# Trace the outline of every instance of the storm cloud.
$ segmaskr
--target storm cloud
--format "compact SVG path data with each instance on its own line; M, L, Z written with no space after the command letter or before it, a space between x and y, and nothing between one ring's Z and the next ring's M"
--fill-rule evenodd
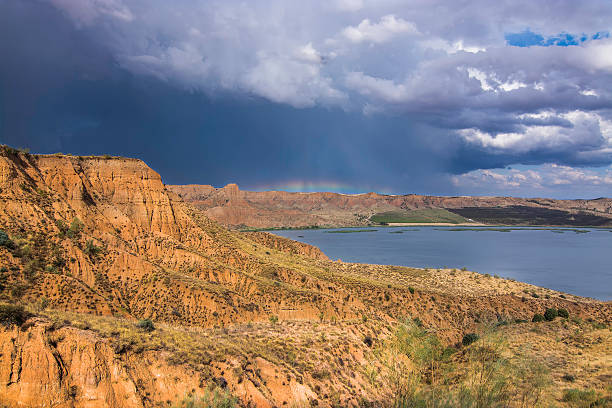
M536 166L549 175L551 165L573 168L605 168L612 163L612 4L608 1L497 1L450 1L342 0L319 2L181 0L3 0L0 7L0 103L0 140L13 144L28 145L37 150L139 155L161 171L170 181L220 184L231 181L247 186L280 186L292 180L336 180L355 189L395 192L462 193L475 181L499 189L491 177L472 178L475 172L521 164ZM524 192L537 191L536 177L525 177ZM547 194L580 195L579 181L575 188ZM602 182L600 195L612 194L612 186Z

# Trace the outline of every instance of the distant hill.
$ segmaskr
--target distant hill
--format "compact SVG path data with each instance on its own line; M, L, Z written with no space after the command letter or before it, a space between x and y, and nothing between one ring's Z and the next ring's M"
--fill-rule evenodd
M254 192L240 190L236 184L231 184L219 189L208 185L169 185L168 189L178 194L185 200L205 212L207 216L227 226L234 228L270 228L320 226L338 227L347 226L360 226L385 222L441 223L461 223L468 222L489 224L612 227L612 199L602 198L591 200L558 200L541 198L485 197L472 196L448 197L413 195L384 195L373 193L350 195L324 192L318 193L301 193L277 191Z

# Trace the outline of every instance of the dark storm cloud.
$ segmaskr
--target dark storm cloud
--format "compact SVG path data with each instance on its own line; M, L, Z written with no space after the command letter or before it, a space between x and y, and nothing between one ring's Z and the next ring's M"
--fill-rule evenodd
M64 16L52 9L33 2L3 9L4 22L14 22L1 25L1 38L14 40L2 42L1 55L11 55L11 63L0 65L2 113L0 141L16 146L29 146L42 153L117 154L143 158L164 176L165 181L171 183L199 182L220 185L235 181L247 186L301 179L340 179L358 189L377 189L377 181L388 176L389 165L383 159L397 151L398 143L387 146L379 135L394 132L405 136L400 144L406 153L393 160L397 177L402 178L404 160L410 158L417 165L416 150L425 151L400 128L410 126L400 119L373 121L357 112L313 108L304 110L271 103L259 98L240 98L219 94L212 98L199 92L191 92L152 77L138 77L118 66L95 41L67 23ZM23 30L22 26L37 27L34 32ZM424 162L420 174L429 170ZM364 156L364 151L375 152Z
M250 2L189 0L174 2L161 0L0 0L0 141L17 145L28 145L36 150L120 154L143 157L171 182L281 184L288 180L338 180L359 190L387 188L392 191L450 192L451 175L521 163L599 166L612 164L612 40L604 34L610 31L612 4L606 1L490 2L415 1L408 5L394 0L342 0L302 3L271 0Z

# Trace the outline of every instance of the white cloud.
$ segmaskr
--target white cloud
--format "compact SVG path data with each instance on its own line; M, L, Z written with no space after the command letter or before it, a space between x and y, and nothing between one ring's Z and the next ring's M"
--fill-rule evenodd
M425 48L444 51L448 54L454 54L462 51L470 53L475 53L482 52L486 51L486 48L474 45L470 46L465 45L463 40L458 40L452 43L448 41L441 38L428 38L420 41L420 45Z
M296 57L300 60L306 62L316 63L318 64L322 62L322 58L320 54L313 46L311 42L299 48L296 53Z
M279 57L272 57L262 54L259 63L245 75L241 82L245 88L274 102L289 104L296 107L310 107L320 103L329 103L340 104L345 98L345 94L333 88L331 79L322 76L318 65L306 64L290 59Z
M372 77L364 74L361 72L351 72L347 74L346 81L346 86L355 91L363 95L370 96L378 100L384 100L385 102L394 103L401 102L407 99L408 95L406 86L401 84L397 84L390 80Z
M596 169L589 169L551 164L546 164L525 169L493 170L476 170L465 174L452 177L452 182L456 187L465 191L476 192L503 192L511 194L541 192L551 195L559 195L567 191L581 191L585 194L590 194L594 196L600 196L609 195L612 191L612 168Z
M555 151L566 151L573 148L578 152L582 149L586 152L593 152L602 151L606 153L608 147L612 147L612 122L604 119L597 114L578 111L566 112L555 116L571 123L571 127L564 127L552 125L542 126L524 126L522 132L515 132L491 134L474 128L458 130L458 134L467 142L494 151L506 151L516 153L523 153L536 150ZM550 112L537 115L520 115L522 119L531 118L546 119L554 116Z
M369 19L362 20L358 26L349 26L343 29L342 34L345 38L354 43L370 42L373 43L383 43L389 41L394 37L401 34L407 34L418 35L419 32L415 24L394 16L395 15L386 15L381 18L379 23L372 24Z

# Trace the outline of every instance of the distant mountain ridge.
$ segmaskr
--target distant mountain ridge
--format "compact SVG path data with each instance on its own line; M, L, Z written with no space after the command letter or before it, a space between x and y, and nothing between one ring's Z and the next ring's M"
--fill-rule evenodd
M488 224L579 226L612 226L612 199L608 198L567 200L484 196L459 196L451 197L415 195L386 195L375 193L368 193L351 195L327 192L300 193L296 192L274 191L257 192L240 190L236 184L229 184L221 189L208 185L167 185L168 189L206 213L209 217L229 227L267 228L321 226L340 227L369 225L373 223L371 217L378 214L393 212L409 214L413 210L432 209L444 209L466 218L466 222L478 222Z

